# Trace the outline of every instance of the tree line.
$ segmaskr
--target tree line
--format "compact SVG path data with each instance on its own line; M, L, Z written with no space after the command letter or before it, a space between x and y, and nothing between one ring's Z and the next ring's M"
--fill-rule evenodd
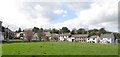
M89 34L89 36L93 36L96 35L100 36L102 34L108 34L113 33L115 37L116 38L118 38L116 39L120 38L120 33L112 32L108 31L104 28L97 29L93 29L87 30L83 28L76 29L72 29L70 32L69 28L65 27L63 27L60 29L54 29L56 28L50 29L46 29L35 27L31 30L36 33L37 33L41 36L43 36L44 33L42 32L50 32L52 34L60 34L71 33L72 35L77 34ZM18 31L18 32L22 31L20 27ZM24 31L24 30L23 29L23 31Z

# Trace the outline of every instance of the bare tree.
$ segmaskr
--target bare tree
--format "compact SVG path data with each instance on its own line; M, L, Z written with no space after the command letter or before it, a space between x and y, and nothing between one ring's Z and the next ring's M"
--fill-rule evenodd
M33 33L32 30L26 30L25 32L24 30L25 36L25 38L30 42L33 37Z
M39 38L40 42L42 38L43 40L45 38L45 34L41 31L38 31L37 34Z

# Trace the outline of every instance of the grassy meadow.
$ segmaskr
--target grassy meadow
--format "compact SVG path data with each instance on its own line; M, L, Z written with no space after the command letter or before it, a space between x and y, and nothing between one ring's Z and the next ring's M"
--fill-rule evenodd
M117 45L105 44L96 44L86 43L70 42L28 42L26 43L16 43L6 44L2 44L2 54L5 55L118 55L118 47Z

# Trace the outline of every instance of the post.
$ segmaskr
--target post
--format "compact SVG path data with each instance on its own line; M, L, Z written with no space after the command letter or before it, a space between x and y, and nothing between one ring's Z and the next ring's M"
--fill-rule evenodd
M0 21L0 41L4 40L3 34L2 33L2 21Z
M0 32L2 32L2 21L0 21Z
M0 56L2 56L2 40L4 39L2 33L2 21L0 21Z

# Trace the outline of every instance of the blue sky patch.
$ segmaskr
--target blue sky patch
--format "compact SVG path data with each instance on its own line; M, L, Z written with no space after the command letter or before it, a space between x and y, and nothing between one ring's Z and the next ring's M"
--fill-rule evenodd
M77 17L78 16L74 13L76 12L72 10L65 5L61 5L59 10L61 10L66 11L60 14L55 14L52 10L52 12L48 12L49 15L51 13L52 16L52 14L55 15L50 17L52 17L50 21L52 23L57 23L64 22L64 21L72 19Z

